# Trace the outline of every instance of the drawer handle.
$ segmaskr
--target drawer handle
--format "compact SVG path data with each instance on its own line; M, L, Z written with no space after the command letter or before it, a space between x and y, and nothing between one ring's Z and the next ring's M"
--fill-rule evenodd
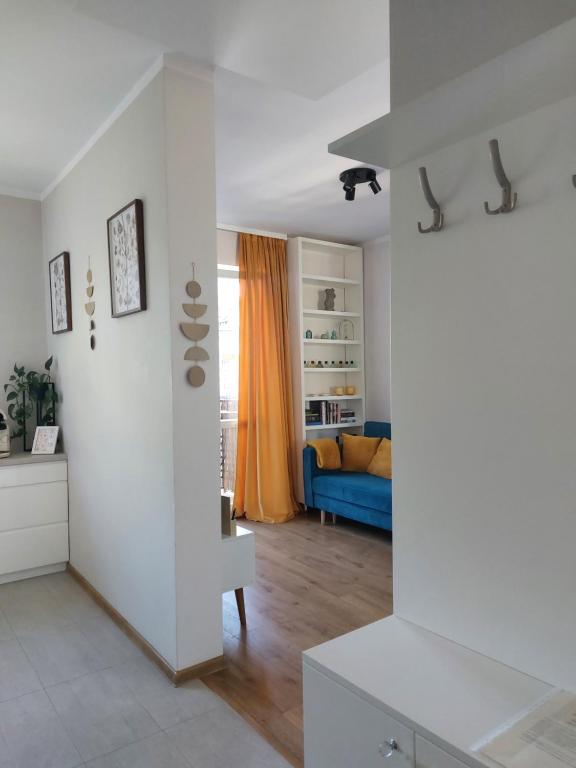
M389 758L393 756L394 752L398 750L398 744L396 739L392 738L386 740L378 746L378 751L381 756L385 758Z

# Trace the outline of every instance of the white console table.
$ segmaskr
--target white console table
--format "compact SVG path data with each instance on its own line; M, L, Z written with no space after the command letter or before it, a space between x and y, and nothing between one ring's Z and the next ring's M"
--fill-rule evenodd
M393 616L314 648L304 654L304 696L305 768L372 768L387 765L391 768L483 768L495 765L472 749L481 739L550 692L553 688L545 683Z
M0 583L31 577L64 569L69 558L67 458L64 454L45 456L33 456L29 454L16 454L0 460Z
M237 525L234 535L222 535L222 594L234 590L241 624L245 626L246 622L243 588L254 583L255 577L255 537L252 531Z

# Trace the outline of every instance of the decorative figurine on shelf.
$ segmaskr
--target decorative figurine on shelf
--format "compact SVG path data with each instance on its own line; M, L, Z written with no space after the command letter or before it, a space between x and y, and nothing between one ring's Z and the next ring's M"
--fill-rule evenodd
M312 331L309 329L307 329L305 333L305 338L308 339L312 339L313 337Z
M323 368L322 362L320 361L318 361L316 365L317 368Z
M320 337L323 340L327 340L331 337L330 336L329 332L323 332Z
M336 330L334 329L333 329L330 336L332 340L338 340L338 334Z
M324 310L329 311L334 311L335 307L335 297L336 293L334 288L326 288L324 292Z

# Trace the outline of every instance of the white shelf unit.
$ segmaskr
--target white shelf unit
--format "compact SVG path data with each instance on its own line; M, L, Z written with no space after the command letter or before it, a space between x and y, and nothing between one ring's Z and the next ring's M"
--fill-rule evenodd
M343 431L361 434L365 418L364 409L365 384L364 374L363 250L359 247L301 237L288 239L289 304L295 433L298 446L299 476L299 500L303 502L302 450L307 440L317 437L336 436ZM355 412L356 420L351 423L307 425L305 416L307 403L319 402L323 400L332 401ZM325 288L335 288L335 310L331 311L322 308ZM335 395L330 391L335 387L355 386L355 395ZM344 335L344 327L348 338L326 339L318 338L324 333ZM321 362L323 367L307 367L305 361ZM353 367L338 367L338 363L353 362ZM313 338L306 338L306 330L311 331Z

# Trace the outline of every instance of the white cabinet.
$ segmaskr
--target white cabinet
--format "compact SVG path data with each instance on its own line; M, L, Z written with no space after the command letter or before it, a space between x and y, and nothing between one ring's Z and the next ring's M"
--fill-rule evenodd
M69 558L67 461L65 456L59 455L43 457L26 455L17 455L0 461L0 583L29 577L64 569Z
M465 764L445 751L429 741L417 735L415 736L415 762L416 768L467 768Z
M414 734L410 729L357 695L315 670L307 670L304 679L305 722L312 724L305 729L305 768L380 768L386 766L393 768L412 768L414 761Z
M549 693L552 686L439 636L400 618L393 616L312 649L304 654L304 736L306 768L374 768L387 765L394 768L479 768L488 764L474 748L481 739ZM395 739L397 747L389 757L385 757L390 739Z

